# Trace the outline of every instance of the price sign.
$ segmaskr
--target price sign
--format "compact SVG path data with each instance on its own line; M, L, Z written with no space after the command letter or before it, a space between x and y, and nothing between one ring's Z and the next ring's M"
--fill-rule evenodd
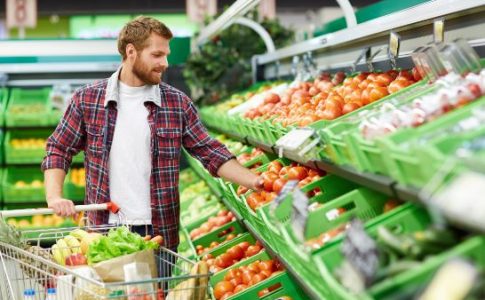
M299 128L291 131L276 141L275 147L278 149L278 153L279 157L283 157L283 151L288 152L292 152L298 156L299 155L303 156L314 147L319 143L319 139L314 139L315 130L311 128Z
M308 210L309 198L299 189L297 188L293 190L293 209L291 221L291 225L293 229L294 234L300 241L305 242L305 235L306 227L308 216Z
M7 0L6 5L6 18L7 28L33 28L36 26L37 16L37 0Z
M435 20L433 24L433 33L434 43L440 43L444 42L444 18L440 18L436 20Z
M396 60L399 55L400 43L400 37L396 32L392 31L390 33L389 44L389 48L388 55L391 61L392 67L395 68L396 66Z
M372 282L378 268L379 262L378 251L376 243L364 230L364 224L359 220L355 219L351 221L350 228L347 229L345 238L344 239L341 250L348 263L359 275L358 277L363 280L363 286L369 286Z

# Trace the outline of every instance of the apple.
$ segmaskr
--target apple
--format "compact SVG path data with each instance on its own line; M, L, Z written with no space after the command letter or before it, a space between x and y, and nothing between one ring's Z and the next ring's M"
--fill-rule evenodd
M87 264L87 260L85 256L83 254L79 253L75 254L72 254L65 259L65 265L68 266L74 266L85 265Z

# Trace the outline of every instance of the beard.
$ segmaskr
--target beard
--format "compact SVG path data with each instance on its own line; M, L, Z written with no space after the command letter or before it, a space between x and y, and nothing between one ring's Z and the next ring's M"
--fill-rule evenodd
M134 64L132 70L134 75L145 84L148 85L155 85L160 83L161 81L161 75L165 70L165 68L150 68L147 64L142 61L140 57L137 57L137 59ZM160 74L156 72L161 72L161 74Z

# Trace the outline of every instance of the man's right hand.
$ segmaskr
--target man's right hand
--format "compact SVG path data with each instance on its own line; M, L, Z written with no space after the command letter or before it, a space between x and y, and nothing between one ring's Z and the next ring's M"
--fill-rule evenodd
M55 198L57 199L52 199L47 201L48 207L54 210L54 213L59 216L64 217L74 216L76 213L73 201L67 199L59 198Z

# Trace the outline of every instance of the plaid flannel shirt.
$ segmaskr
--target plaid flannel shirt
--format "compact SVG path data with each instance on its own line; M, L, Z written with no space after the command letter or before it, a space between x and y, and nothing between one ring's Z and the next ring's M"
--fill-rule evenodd
M195 106L186 95L165 83L154 86L152 96L147 99L145 105L149 111L148 121L151 133L151 149L152 169L150 178L152 218L155 234L161 234L164 238L166 247L173 248L179 244L179 216L180 212L178 187L179 175L179 163L182 145L192 155L200 161L213 176L217 176L217 171L222 164L234 157L225 146L210 137L199 119ZM46 149L47 154L41 166L42 170L57 168L68 171L73 156L82 150L85 150L86 188L85 204L104 203L110 201L108 160L114 132L117 114L118 80L119 70L111 78L100 81L77 90L74 95L63 117L52 135L48 138ZM109 213L105 211L88 212L89 221L99 225L108 223Z

